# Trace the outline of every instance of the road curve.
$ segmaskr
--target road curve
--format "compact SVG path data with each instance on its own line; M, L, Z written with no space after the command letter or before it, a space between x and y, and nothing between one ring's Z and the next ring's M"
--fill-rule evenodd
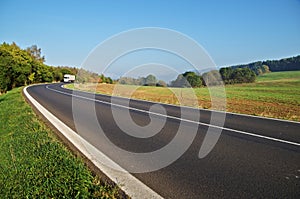
M146 139L136 138L128 135L121 130L115 122L112 113L112 108L121 118L127 116L123 107L127 104L123 98L112 100L119 106L115 107L110 105L111 97L103 95L93 95L89 93L79 92L74 93L70 90L62 88L60 84L30 86L27 90L30 95L54 115L76 132L79 125L84 132L81 136L120 165L125 166L139 164L143 165L143 162L134 162L135 160L122 157L115 151L111 151L108 143L103 141L97 126L91 125L92 117L89 110L95 109L98 121L106 135L112 143L125 150L138 153L155 151L170 143L175 136L180 124L178 117L188 121L186 125L196 124L198 129L195 139L185 153L178 159L167 167L155 171L144 173L133 173L133 175L164 198L299 198L300 192L300 123L277 120L227 113L224 127L216 127L222 129L222 133L217 143L213 149L206 157L199 159L198 154L209 125L211 115L211 111L186 108L185 115L181 115L179 107L163 104L167 114L166 123L159 133ZM139 100L130 100L130 115L137 124L144 126L150 123L149 110L153 103ZM75 125L72 110L72 96L76 98L77 107L80 113L80 124ZM200 119L195 121L193 115L200 113ZM215 116L221 118L224 113L214 112Z

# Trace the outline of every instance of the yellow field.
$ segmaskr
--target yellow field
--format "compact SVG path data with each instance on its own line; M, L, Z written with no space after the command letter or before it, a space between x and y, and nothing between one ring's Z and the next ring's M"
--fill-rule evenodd
M76 89L100 93L110 95L121 96L130 98L146 100L163 103L190 106L208 109L214 109L225 110L231 112L247 114L268 117L300 121L300 71L292 71L290 72L275 72L259 76L256 82L257 83L233 85L229 85L225 87L226 95L226 107L218 106L211 107L211 99L208 88L197 88L193 89L185 88L172 88L158 87L138 86L114 84L83 84L76 84ZM193 101L193 92L197 99ZM74 85L68 85L69 88L74 88ZM219 96L216 96L218 100L223 99ZM219 89L216 86L213 90ZM218 95L217 91L214 95Z

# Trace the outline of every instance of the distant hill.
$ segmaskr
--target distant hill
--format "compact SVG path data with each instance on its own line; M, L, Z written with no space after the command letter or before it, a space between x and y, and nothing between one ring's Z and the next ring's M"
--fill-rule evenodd
M300 70L300 55L298 55L298 56L276 60L259 61L246 64L232 66L230 67L234 69L237 68L249 68L254 71L258 68L262 67L263 65L268 66L270 71L272 72L281 71L291 71Z

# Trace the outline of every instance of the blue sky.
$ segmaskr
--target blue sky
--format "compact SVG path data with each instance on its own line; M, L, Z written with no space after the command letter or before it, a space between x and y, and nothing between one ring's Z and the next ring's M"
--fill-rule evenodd
M0 42L15 42L23 48L35 44L42 48L42 51L46 58L46 64L58 66L65 65L79 67L92 49L101 42L114 34L134 28L149 27L159 27L171 29L181 32L191 37L204 47L218 66L226 66L254 61L287 57L300 54L300 0L294 0L209 0L205 1L199 0L192 1L158 0L130 0L116 1L110 0L104 1L36 1L28 0L24 1L4 0L0 2Z

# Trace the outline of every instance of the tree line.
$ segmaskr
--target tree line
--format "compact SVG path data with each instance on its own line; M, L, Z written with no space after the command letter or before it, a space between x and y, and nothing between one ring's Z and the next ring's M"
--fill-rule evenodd
M44 82L49 82L53 80L53 74L49 67L43 64L44 58L39 54L40 50L36 46L32 46L32 47L24 50L22 49L14 43L10 44L4 43L0 45L0 92L3 93L15 87L21 86L33 83Z
M167 85L167 83L162 80L158 80L154 75L151 74L146 77L133 78L131 77L122 77L116 81L120 84L135 85L147 86L151 86L166 87Z
M218 70L214 70L201 74L192 71L188 71L178 75L176 79L172 81L168 84L161 80L158 81L155 76L151 75L135 79L130 77L122 77L117 81L121 84L137 85L152 86L158 86L181 87L191 87L195 88L198 87L211 86L225 84L230 84L251 83L255 82L257 76L273 71L290 70L300 70L300 56L289 58L279 60L267 61L261 62L261 61L243 65L239 65L228 67L223 67ZM269 65L272 67L270 69Z
M16 43L9 44L4 42L0 46L0 94L8 91L16 87L27 85L34 83L55 82L53 81L59 82L63 80L64 74L82 74L78 80L80 82L94 82L109 83L113 83L112 79L103 75L99 75L96 73L73 67L61 66L57 67L49 66L45 64L45 57L41 55L41 49L34 45L25 49L21 49Z
M211 71L207 73L200 75L194 72L186 72L182 74L178 75L177 79L171 82L169 86L178 87L197 87L206 86L206 84L210 84L215 85L221 84L222 80L225 84L250 83L255 82L256 76L271 72L300 70L300 54L298 56L276 60L259 61L246 64L220 68L220 71ZM221 79L219 77L220 74Z
M254 71L248 68L238 68L234 69L229 67L230 68L222 68L219 70L214 70L204 73L201 75L191 71L186 72L177 76L176 80L170 81L172 82L168 85L171 87L191 87L195 88L196 87L213 86L225 84L249 83L251 83L255 81L256 77L256 75Z
M231 84L246 83L250 83L255 82L256 76L271 72L300 70L300 54L298 56L276 60L259 61L246 64L220 68L219 70L213 70L209 72L201 74L201 75L196 72L190 71L183 73L178 75L176 79L167 84L164 83L163 85L173 87L201 87L209 85ZM146 85L143 83L144 79L134 79L125 77L127 78L122 78L120 83L127 84L142 85ZM157 84L159 86L163 84Z
M263 66L268 67L270 72L287 71L291 71L300 70L300 55L294 57L279 59L281 60L271 60L252 62L253 63L239 65L231 66L231 68L249 68L254 71L256 71Z
M176 79L172 81L168 84L162 80L158 80L155 76L151 74L146 77L133 78L131 77L123 77L117 80L119 84L136 85L146 86L171 87L182 87L180 88L190 87L194 88L208 86L213 86L225 84L248 83L254 82L256 78L255 72L248 68L235 68L237 69L229 68L222 68L219 70L214 70L204 73L200 75L192 71L188 71L184 73L178 75Z
M92 82L93 83L106 83L111 84L117 82L121 84L149 86L172 87L194 87L192 88L207 86L224 84L248 83L255 82L256 76L266 73L274 71L300 70L300 55L295 57L287 58L279 60L274 60L260 61L247 64L222 68L201 74L192 71L188 71L177 76L177 78L168 84L162 80L158 80L155 76L151 74L146 77L133 78L131 77L123 77L115 81L110 78L84 69L80 69L73 67L61 66L55 67L44 64L45 58L41 53L41 49L34 45L25 49L22 49L14 43L10 44L4 42L4 43L0 45L0 94L12 89L13 88L34 83L52 82L54 81L59 82L63 80L64 74L70 74L77 75L76 81L80 83Z

